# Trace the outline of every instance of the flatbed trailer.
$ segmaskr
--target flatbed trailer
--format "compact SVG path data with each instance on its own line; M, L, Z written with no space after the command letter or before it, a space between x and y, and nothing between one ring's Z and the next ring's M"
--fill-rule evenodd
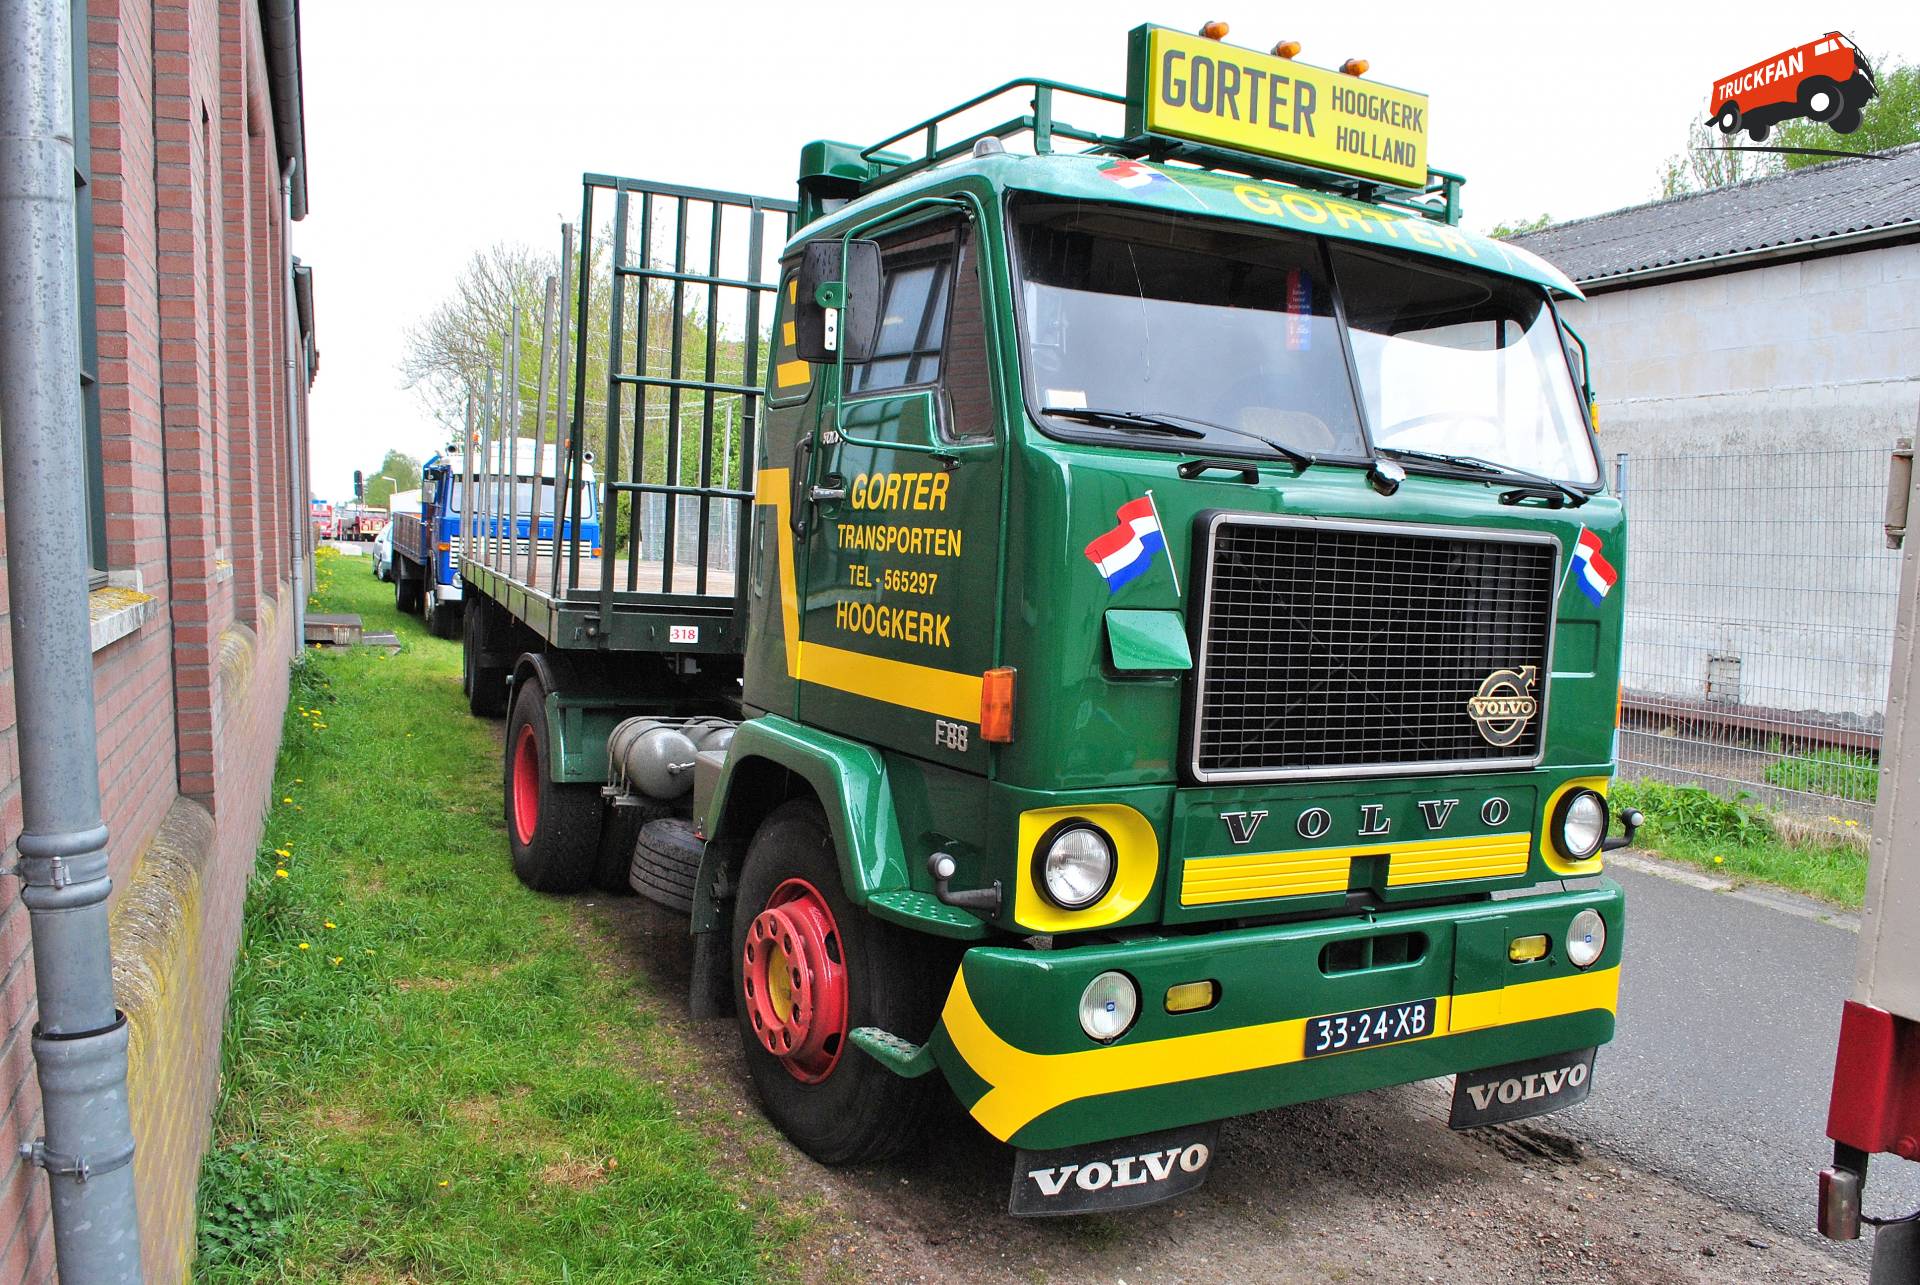
M1614 1023L1625 899L1601 867L1639 821L1608 809L1618 695L1625 518L1597 463L1584 349L1553 306L1579 290L1537 257L1458 229L1460 178L1426 167L1424 96L1208 39L1146 26L1129 36L1127 94L1018 80L872 144L807 143L795 201L589 173L544 337L537 413L483 414L482 432L559 456L557 502L578 515L589 451L599 468L601 553L488 537L517 523L513 488L477 476L460 559L469 708L507 719L502 801L513 868L531 888L628 888L690 916L695 1015L733 1015L766 1112L799 1146L827 1164L866 1161L915 1142L932 1087L944 1083L982 1128L1017 1149L1009 1209L1023 1215L1121 1207L1175 1195L1201 1182L1225 1116L1453 1073L1455 1128L1519 1119L1583 1101ZM1125 119L1099 130L1061 118L1070 104Z

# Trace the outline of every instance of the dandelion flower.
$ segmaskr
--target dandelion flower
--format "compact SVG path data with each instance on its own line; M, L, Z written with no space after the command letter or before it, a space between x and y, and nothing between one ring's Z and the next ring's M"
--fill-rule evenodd
M298 944L298 949L305 951L310 949L309 943L303 941Z
M1855 819L1849 818L1844 823L1845 826L1851 828L1856 828L1860 823Z
M443 1188L448 1187L449 1183L448 1180L441 1180L438 1182L438 1186Z
M291 855L290 850L283 848L275 848L275 855L284 858L289 858Z
M337 925L332 921L324 921L324 927L328 929L335 929Z
M331 964L337 968L343 961L343 957L336 957L331 957Z
M1713 857L1713 863L1717 865L1724 863L1724 857L1717 855Z
M283 804L288 805L292 804L294 800L289 796L287 796L282 799Z
M289 877L289 872L284 868L277 867L274 872L276 876L284 879Z

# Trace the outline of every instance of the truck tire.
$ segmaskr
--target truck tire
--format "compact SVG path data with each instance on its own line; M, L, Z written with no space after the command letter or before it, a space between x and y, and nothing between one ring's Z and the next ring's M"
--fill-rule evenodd
M423 620L428 630L433 636L445 639L453 637L457 622L462 613L459 605L440 601L435 591L430 588L425 592L422 612Z
M402 614L412 614L419 609L421 583L419 579L408 576L404 565L396 564L393 578L395 587L395 609Z
M691 914L695 882L705 848L705 842L697 836L692 822L683 818L669 816L649 821L641 828L637 841L632 849L628 877L632 890L641 896L669 909Z
M842 889L839 861L824 816L810 799L783 804L763 822L749 846L736 900L732 937L733 990L745 1059L769 1119L797 1146L824 1165L844 1165L878 1160L896 1153L918 1136L928 1104L932 1077L902 1078L848 1043L847 1032L864 1025L920 1042L930 1035L940 988L933 971L920 966L926 952L912 935L851 905Z
M463 614L463 690L467 696L470 713L477 717L497 718L506 713L508 670L503 666L486 666L483 660L497 644L495 634L499 627L498 610L483 600L476 599L468 604Z
M1841 86L1827 76L1812 76L1801 82L1796 91L1796 104L1807 118L1818 123L1828 123L1844 110L1847 101Z
M599 788L591 784L561 784L551 781L548 733L544 705L547 691L536 675L520 686L508 724L504 762L504 810L513 870L525 887L542 892L575 892L585 887L595 871L602 812Z

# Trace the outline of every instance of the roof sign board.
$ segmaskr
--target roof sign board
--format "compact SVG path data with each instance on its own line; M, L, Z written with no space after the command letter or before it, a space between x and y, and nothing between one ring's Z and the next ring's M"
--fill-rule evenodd
M1143 26L1130 33L1128 100L1129 134L1160 136L1332 170L1399 187L1421 189L1427 181L1428 100L1425 95L1161 27Z

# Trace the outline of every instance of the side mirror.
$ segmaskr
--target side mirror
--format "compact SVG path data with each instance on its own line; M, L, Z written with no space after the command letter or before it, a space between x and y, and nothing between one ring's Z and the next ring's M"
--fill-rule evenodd
M843 351L847 363L862 363L870 360L877 341L881 310L881 280L880 249L875 241L823 238L806 244L800 268L794 316L797 355L809 363L830 363ZM843 243L845 247L845 280L841 276Z

